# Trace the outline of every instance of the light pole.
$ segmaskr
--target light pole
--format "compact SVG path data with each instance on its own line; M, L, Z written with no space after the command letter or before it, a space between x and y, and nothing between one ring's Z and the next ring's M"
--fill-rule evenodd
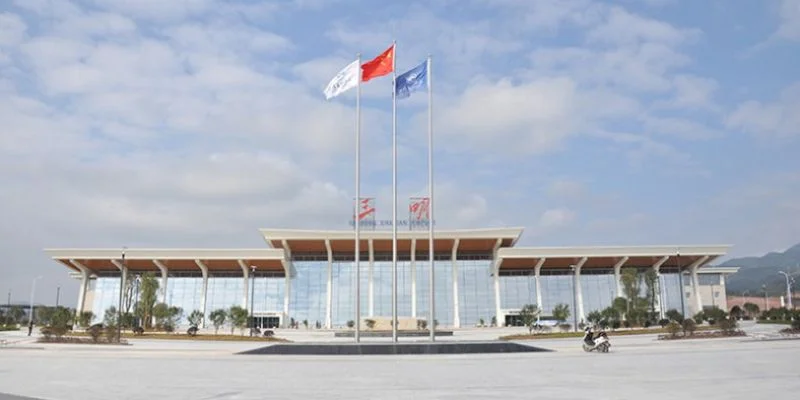
M762 285L762 289L764 292L764 302L765 300L764 309L765 313L768 309L768 294L766 284L764 284Z
M779 271L779 273L785 276L786 284L787 300L786 305L788 309L793 309L792 300L791 284L790 279L790 275L787 273L783 271Z
M250 279L251 283L250 298L250 335L253 336L253 328L255 328L254 311L254 287L256 266L251 266L251 272Z
M57 287L56 302L56 307L59 307L60 293L60 286Z
M41 276L37 276L37 277L33 279L30 300L29 328L28 335L29 336L31 336L34 320L34 298L35 294L36 282L39 279L43 277Z
M685 316L686 315L685 300L686 294L686 290L683 283L683 276L682 265L680 255L680 251L677 251L676 254L677 258L678 270L678 274L680 290L681 314Z

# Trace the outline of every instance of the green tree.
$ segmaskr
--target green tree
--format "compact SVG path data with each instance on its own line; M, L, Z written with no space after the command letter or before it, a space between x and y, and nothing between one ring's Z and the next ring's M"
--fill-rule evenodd
M77 319L77 325L78 325L83 328L87 328L90 325L94 315L91 311L85 311L78 314Z
M566 304L557 304L553 309L552 314L553 318L560 322L566 321L571 315L569 306Z
M104 315L103 324L107 326L117 326L118 317L117 310L115 306L111 306L105 310Z
M25 311L19 306L12 306L8 313L7 318L11 319L10 320L9 324L20 324L25 316Z
M730 316L735 319L741 319L745 314L744 310L738 305L736 305L731 308L730 312Z
M742 305L745 311L751 318L756 318L761 310L757 304L750 302L748 302Z
M529 333L532 333L533 330L541 311L537 305L533 304L527 304L522 307L519 313L522 323L529 329Z
M48 326L53 334L59 337L63 336L68 330L70 323L73 318L73 312L68 308L61 306L53 308L50 318Z
M591 323L593 325L599 325L600 323L604 318L602 311L598 310L597 310L590 312L587 316L587 321Z
M215 328L215 334L218 334L218 329L224 325L228 316L226 310L222 309L218 309L211 312L209 316L210 319Z
M193 326L197 327L197 326L201 325L204 317L203 313L199 310L194 310L188 315L187 319L190 325Z
M145 328L151 328L154 315L154 310L157 300L157 294L159 287L159 283L154 274L150 272L142 274L139 285L140 294L139 301L137 304L136 314L141 320Z
M648 268L645 272L643 278L646 288L646 296L648 304L649 304L651 313L655 315L655 306L657 297L658 275L654 269Z
M181 308L173 306L171 307L164 303L157 303L153 309L153 315L156 320L156 328L169 332L174 331L178 321L182 315L183 312Z
M665 314L666 316L669 320L677 322L679 324L683 322L684 318L684 317L678 310L674 309L669 309Z
M235 328L240 328L242 336L244 334L243 329L247 326L248 314L247 310L239 306L231 306L228 312L228 315L231 322L231 334L233 334Z
M623 268L621 275L621 280L623 287L623 292L627 300L626 313L626 319L628 319L628 315L633 307L633 301L638 298L641 292L641 281L638 273L635 268Z
M681 324L674 320L672 320L667 324L666 329L667 331L673 338L677 336L677 335L682 329Z
M50 326L52 316L55 309L54 307L37 307L36 310L37 323L42 326Z

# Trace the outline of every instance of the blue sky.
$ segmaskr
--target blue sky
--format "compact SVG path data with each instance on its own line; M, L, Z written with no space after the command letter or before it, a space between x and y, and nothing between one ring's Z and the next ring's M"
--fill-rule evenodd
M800 73L800 5L799 1L557 0L441 0L422 2L340 0L218 1L11 0L0 4L0 149L0 206L5 212L0 250L8 262L0 268L3 285L26 293L31 278L44 273L41 301L51 301L54 286L78 286L40 252L44 247L262 247L257 228L278 227L346 229L353 189L354 92L326 102L321 92L330 78L359 53L369 60L396 40L399 73L416 65L430 53L433 58L437 225L444 228L525 226L523 245L732 244L734 257L780 250L800 241ZM391 217L391 79L382 77L363 86L363 194L377 197L379 219ZM426 185L426 96L420 93L398 104L400 217L410 196L423 195Z

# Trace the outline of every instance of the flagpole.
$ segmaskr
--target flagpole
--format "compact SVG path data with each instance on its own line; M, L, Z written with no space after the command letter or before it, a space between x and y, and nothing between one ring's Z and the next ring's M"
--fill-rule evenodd
M397 54L396 47L396 41L393 41L392 72L392 175L393 186L392 205L392 303L392 341L397 342L398 338L397 299L397 261L398 257L397 228L397 139L396 124L397 120L396 115L396 58Z
M434 203L433 199L434 195L433 164L433 128L432 105L431 66L431 56L428 54L427 65L428 104L429 102L428 119L428 155L429 205L429 239L428 237L429 245L429 302L430 306L429 315L429 330L431 343L435 341L435 299L434 280L435 276L434 269Z
M356 343L360 342L360 320L361 314L360 291L360 208L360 127L360 104L361 86L360 84L362 75L361 68L361 54L357 53L358 68L356 90L356 133L355 144L356 148L355 155L355 193L356 199L354 211L355 225L355 238L354 261L356 271L355 298L355 327L354 338Z

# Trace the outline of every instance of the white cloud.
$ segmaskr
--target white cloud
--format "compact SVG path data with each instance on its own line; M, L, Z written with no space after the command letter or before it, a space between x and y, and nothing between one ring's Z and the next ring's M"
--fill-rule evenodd
M738 105L734 111L725 119L728 127L741 130L745 132L765 137L784 137L800 135L800 81L784 89L779 98L773 102L747 101Z
M551 183L547 190L549 195L562 199L574 199L583 197L587 194L585 186L581 183L570 179L560 179Z
M800 40L800 1L796 0L782 0L780 4L780 9L779 13L780 23L775 35L779 37L791 40Z
M538 228L550 230L552 229L563 228L575 221L576 217L576 213L570 209L564 208L555 208L546 210L540 215Z
M27 26L19 16L15 14L5 12L0 14L0 50L4 47L8 46L9 47L17 44L23 40L27 30Z
M457 100L442 106L438 115L440 125L447 127L441 134L447 136L454 146L467 144L477 148L486 148L487 145L500 146L507 143L503 150L528 153L535 153L552 149L576 129L576 90L574 82L562 78L515 84L509 80L479 83L472 86Z
M604 23L590 30L587 36L588 43L594 43L618 45L630 45L642 42L659 43L673 46L681 44L700 35L700 31L695 29L683 29L677 28L665 22L647 18L633 14L619 7L613 7Z
M663 135L671 137L692 140L704 140L720 138L725 134L717 130L706 126L702 124L688 119L672 117L663 117L645 116L642 121L645 132Z
M720 111L720 107L716 105L713 97L715 93L719 88L719 84L714 79L694 76L690 75L678 75L673 78L672 82L674 87L674 97L668 100L656 102L655 107L660 108L680 109L691 110Z

